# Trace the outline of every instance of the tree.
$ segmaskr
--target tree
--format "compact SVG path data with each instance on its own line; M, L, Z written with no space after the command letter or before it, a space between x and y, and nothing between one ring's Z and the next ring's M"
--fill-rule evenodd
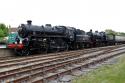
M115 35L125 36L125 33L123 32L116 32L111 29L106 29L105 31L107 34L112 35L112 34Z
M0 37L4 37L8 35L9 31L8 27L4 24L1 23L0 26Z
M107 29L104 31L108 34L113 35L117 35L117 32L116 32L111 29Z
M123 32L117 32L117 35L125 36L125 33Z
M4 37L4 31L3 33L2 29L0 29L0 37Z

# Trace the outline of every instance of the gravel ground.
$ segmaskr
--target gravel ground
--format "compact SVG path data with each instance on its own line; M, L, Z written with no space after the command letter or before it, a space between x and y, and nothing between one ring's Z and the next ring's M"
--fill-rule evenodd
M85 68L78 70L72 72L72 75L66 75L62 76L59 78L55 80L48 81L47 83L72 83L72 80L76 78L80 78L78 77L85 75L90 72L98 68L101 68L99 67L105 65L109 65L116 64L119 60L119 58L123 58L121 57L125 56L125 54L123 54L118 56L117 56L104 62L101 64L93 65L95 66L90 66L89 68Z

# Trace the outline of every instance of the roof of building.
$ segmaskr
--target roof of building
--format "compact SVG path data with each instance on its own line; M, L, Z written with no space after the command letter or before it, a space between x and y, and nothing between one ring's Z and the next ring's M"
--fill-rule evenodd
M17 29L19 28L13 27L11 28L9 28L9 32L17 32Z

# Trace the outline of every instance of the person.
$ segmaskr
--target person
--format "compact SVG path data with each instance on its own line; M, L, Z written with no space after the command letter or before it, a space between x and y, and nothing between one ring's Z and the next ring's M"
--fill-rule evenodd
M15 40L17 43L18 45L20 42L20 40L18 36L16 36Z

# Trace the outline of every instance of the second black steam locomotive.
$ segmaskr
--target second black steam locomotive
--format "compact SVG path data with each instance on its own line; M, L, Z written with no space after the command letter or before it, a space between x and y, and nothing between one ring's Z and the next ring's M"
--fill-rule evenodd
M18 40L18 43L16 44L9 44L8 47L10 48L14 48L16 53L20 55L28 55L33 51L42 52L55 51L70 50L83 49L81 48L95 47L100 46L113 45L117 42L118 43L123 43L125 41L125 37L122 38L122 40L119 39L118 38L116 42L116 36L114 35L108 35L104 32L100 32L96 31L93 33L91 29L89 32L82 31L84 30L77 29L73 27L61 26L51 26L51 24L46 24L44 27L43 25L41 26L32 25L32 21L28 19L27 24L21 24L18 28L18 34L23 40L21 44ZM19 40L18 37L15 39Z

